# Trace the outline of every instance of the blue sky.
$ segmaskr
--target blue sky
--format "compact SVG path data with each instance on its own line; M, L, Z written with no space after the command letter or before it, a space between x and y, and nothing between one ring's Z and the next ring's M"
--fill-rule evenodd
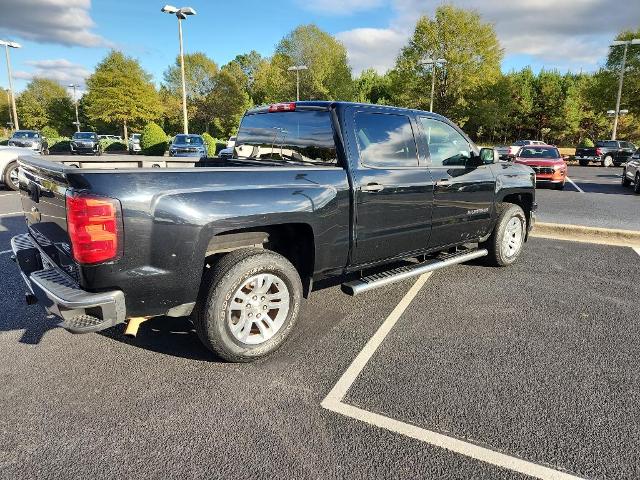
M22 15L9 13L0 18L0 38L10 38L22 43L23 49L11 50L16 90L21 90L34 75L46 76L67 84L71 81L81 83L112 46L139 59L145 69L159 82L165 69L174 61L178 48L176 18L160 12L163 1L137 0L21 0ZM202 51L222 65L237 55L254 49L266 56L270 55L278 41L299 24L312 23L337 36L347 47L354 73L370 65L382 71L391 66L399 48L405 43L419 15L431 13L442 2L425 0L238 0L232 3L195 0L186 4L195 8L198 14L184 22L185 51ZM465 8L474 8L488 21L492 22L505 49L504 71L531 65L534 69L557 68L561 70L593 70L602 62L608 43L619 29L639 26L640 2L607 0L526 0L507 2L500 0L459 0L452 3ZM12 12L15 0L0 0L2 12ZM0 86L7 86L3 67L0 74Z

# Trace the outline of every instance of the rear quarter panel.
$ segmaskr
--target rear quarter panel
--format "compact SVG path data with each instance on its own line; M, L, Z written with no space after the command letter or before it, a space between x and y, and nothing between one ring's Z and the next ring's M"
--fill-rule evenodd
M317 276L345 267L349 249L349 188L345 171L341 168L273 168L202 168L176 171L163 169L110 172L97 171L72 173L68 177L74 189L85 189L95 194L118 198L122 205L125 241L123 258L116 263L82 268L82 281L93 290L120 288L126 292L128 315L158 315L175 306L195 301L198 293L208 243L215 235L236 230L289 223L309 224L315 239L315 272Z

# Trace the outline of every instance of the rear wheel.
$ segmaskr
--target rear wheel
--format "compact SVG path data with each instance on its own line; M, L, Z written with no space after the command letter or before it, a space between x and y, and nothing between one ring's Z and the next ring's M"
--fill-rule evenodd
M614 165L613 157L609 155L607 155L602 161L602 166L605 167L610 167Z
M640 194L640 173L637 173L635 177L634 186L634 193L639 194Z
M579 165L582 166L587 166L589 165L589 161L588 160L584 160L580 159L579 161Z
M249 362L265 356L275 351L285 342L297 320L302 297L302 285L297 270L288 260L277 253L262 249L244 249L228 253L216 263L205 278L198 307L194 313L194 323L199 337L208 348L226 360L236 362Z
M17 162L11 162L7 167L5 171L4 178L4 184L10 189L16 191L19 189L19 181L18 174L19 168Z
M488 251L487 263L491 265L504 267L513 264L517 260L521 253L525 238L527 225L525 214L521 207L514 204L504 203L499 205L498 210L498 219L495 228L488 240L480 245L481 248L486 248Z

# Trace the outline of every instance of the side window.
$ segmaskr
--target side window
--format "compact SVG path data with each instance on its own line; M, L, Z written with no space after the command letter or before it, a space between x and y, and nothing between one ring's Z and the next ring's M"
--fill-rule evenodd
M433 166L466 166L471 156L471 149L468 142L460 133L450 126L443 122L425 117L419 117L425 132L429 150L431 162Z
M417 150L414 135L409 117L403 115L356 112L355 117L355 132L360 153L361 162L367 166L388 168L399 167L412 167L418 165Z

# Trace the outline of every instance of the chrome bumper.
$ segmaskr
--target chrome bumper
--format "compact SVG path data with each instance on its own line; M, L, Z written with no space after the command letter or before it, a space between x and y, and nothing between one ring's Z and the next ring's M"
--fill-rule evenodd
M123 292L118 290L95 293L82 290L76 282L59 268L55 264L29 234L23 234L11 238L11 246L13 253L13 257L20 268L20 272L29 290L27 294L37 298L38 302L42 304L48 312L62 319L62 327L73 333L88 333L103 330L125 321L126 317L126 311L125 300Z

